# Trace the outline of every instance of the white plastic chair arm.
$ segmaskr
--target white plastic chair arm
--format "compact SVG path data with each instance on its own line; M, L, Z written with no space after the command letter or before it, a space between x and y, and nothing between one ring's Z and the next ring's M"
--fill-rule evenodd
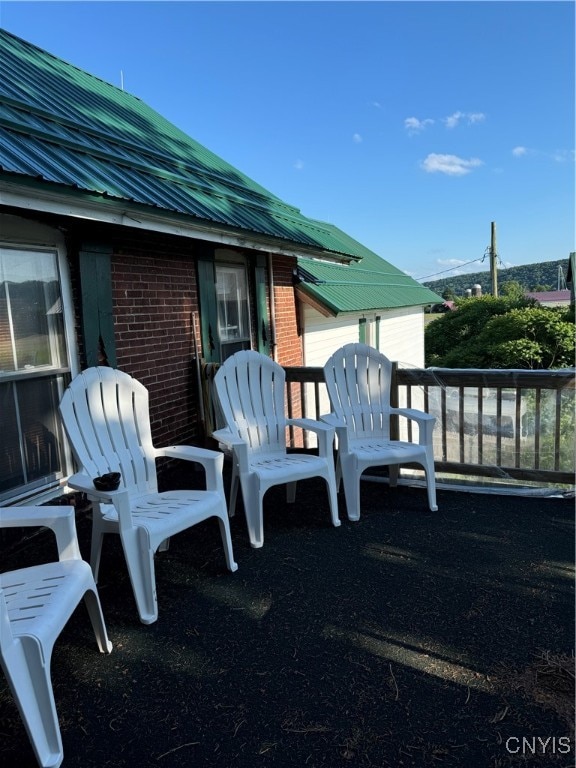
M317 433L323 432L328 433L334 429L331 425L316 420L305 418L292 418L285 420L287 424L301 427L303 429Z
M46 527L52 530L55 534L59 560L78 560L82 559L78 543L75 521L74 506L42 506L40 507L9 507L0 509L0 528L25 527Z
M345 428L346 426L345 422L339 418L333 413L329 413L327 414L322 414L320 417L322 421L330 425L335 428L342 427L340 428Z
M334 441L334 427L329 424L306 418L291 418L286 421L287 425L297 426L307 431L311 431L317 435L319 447L319 455L325 457L329 455L333 447Z
M117 511L121 528L126 529L132 528L132 520L130 510L130 504L129 493L126 489L121 487L117 490L113 491L105 491L96 489L93 484L92 480L88 475L81 473L76 473L68 478L67 485L72 488L85 492L89 496L95 499L100 503L105 503L112 504Z
M220 429L212 433L212 437L232 451L236 457L239 470L242 474L249 471L248 447L245 441L227 429Z
M92 478L85 474L81 473L76 473L68 478L67 485L72 488L86 493L104 503L113 503L113 498L123 494L127 494L127 491L121 487L114 491L97 490L93 483Z
M176 458L178 459L196 462L202 466L205 472L207 490L223 491L223 454L216 451L193 446L181 445L175 445L159 449L156 449L156 455L160 457Z
M349 453L348 434L347 424L333 413L320 415L322 420L335 429L335 432L338 439L338 449L344 453Z
M231 448L240 443L243 442L238 436L233 433L228 429L220 429L212 432L212 437L219 442L225 445L226 447Z
M407 408L391 408L390 413L402 416L417 422L419 429L419 444L424 445L432 445L433 431L436 420L435 416L420 410Z

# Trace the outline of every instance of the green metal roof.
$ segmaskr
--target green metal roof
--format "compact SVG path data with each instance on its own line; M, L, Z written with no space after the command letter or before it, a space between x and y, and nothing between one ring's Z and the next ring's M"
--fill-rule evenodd
M301 252L321 255L327 252L345 260L361 258L355 241L341 236L339 231L302 215L298 209L284 202L191 138L139 99L0 29L0 175L6 181L20 181L46 190L67 191L76 197L97 195L110 200L124 201L141 209L153 208L156 214L178 214L225 231L254 234L300 247Z
M299 291L322 305L333 315L348 312L356 312L433 304L443 302L442 298L435 293L354 240L359 253L363 256L361 262L345 265L305 258L298 258ZM352 240L349 236L330 225L326 225L337 231L343 240Z

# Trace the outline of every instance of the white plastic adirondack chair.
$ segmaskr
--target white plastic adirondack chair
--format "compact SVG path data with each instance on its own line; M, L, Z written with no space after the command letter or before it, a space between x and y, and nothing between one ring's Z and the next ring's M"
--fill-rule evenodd
M335 427L338 440L337 485L343 479L348 518L357 521L360 517L360 476L369 467L389 465L390 485L396 485L399 465L415 462L423 466L426 476L429 506L432 511L437 511L432 439L435 417L417 409L390 407L391 362L376 349L364 344L350 343L337 350L328 360L324 368L324 374L333 413L322 417L328 423ZM390 439L390 418L393 414L415 421L418 425L418 443Z
M233 465L229 511L234 515L239 483L242 491L250 543L254 547L261 547L264 541L263 522L263 496L274 485L287 484L287 501L295 502L296 481L317 476L325 479L328 491L331 519L334 526L339 526L333 450L334 434L333 428L313 420L303 418L287 419L285 415L285 373L282 367L267 356L254 351L241 351L228 358L219 369L214 379L214 384L226 427L213 433L214 438L232 450ZM288 453L286 446L286 428L290 425L298 426L316 433L318 437L318 456L302 453Z
M154 562L154 554L170 537L214 516L218 519L227 565L230 571L238 570L234 560L222 478L223 458L219 452L188 446L153 447L151 434L148 391L142 384L124 372L106 367L92 367L77 375L67 389L60 404L61 416L76 459L82 470L68 479L68 485L87 494L93 505L93 522L91 552L91 563L95 580L98 576L103 537L107 533L119 533L140 618L145 625L155 622L158 616ZM199 463L205 470L207 490L172 491L158 492L155 459L159 457L171 457ZM95 490L93 478L110 472L121 472L122 478L119 489L111 492Z
M86 605L101 653L111 652L112 646L108 638L96 587L90 566L81 557L77 539L73 507L44 506L40 507L13 507L0 509L0 528L34 526L48 527L55 532L59 561L25 568L0 574L0 658L2 667L20 712L39 764L45 768L60 766L63 760L63 748L50 674L50 662L54 644L72 614L83 598Z

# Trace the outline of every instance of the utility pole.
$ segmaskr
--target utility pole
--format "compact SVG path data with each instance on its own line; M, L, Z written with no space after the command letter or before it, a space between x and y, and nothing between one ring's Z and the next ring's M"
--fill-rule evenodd
M496 226L495 222L491 222L491 234L490 257L490 265L492 296L498 297L497 267L496 235Z

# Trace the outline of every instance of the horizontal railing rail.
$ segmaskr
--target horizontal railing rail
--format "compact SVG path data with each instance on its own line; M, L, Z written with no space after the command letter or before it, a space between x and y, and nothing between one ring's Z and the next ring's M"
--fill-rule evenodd
M573 485L575 473L575 373L573 369L550 370L442 369L399 368L395 364L391 404L422 409L436 416L434 435L435 468L438 473L464 477L473 476L527 482ZM322 367L286 367L288 416L304 416L317 419L330 410ZM305 448L310 446L307 435L300 439L293 430L290 437L294 446L301 439ZM412 437L412 421L402 426L407 437Z

